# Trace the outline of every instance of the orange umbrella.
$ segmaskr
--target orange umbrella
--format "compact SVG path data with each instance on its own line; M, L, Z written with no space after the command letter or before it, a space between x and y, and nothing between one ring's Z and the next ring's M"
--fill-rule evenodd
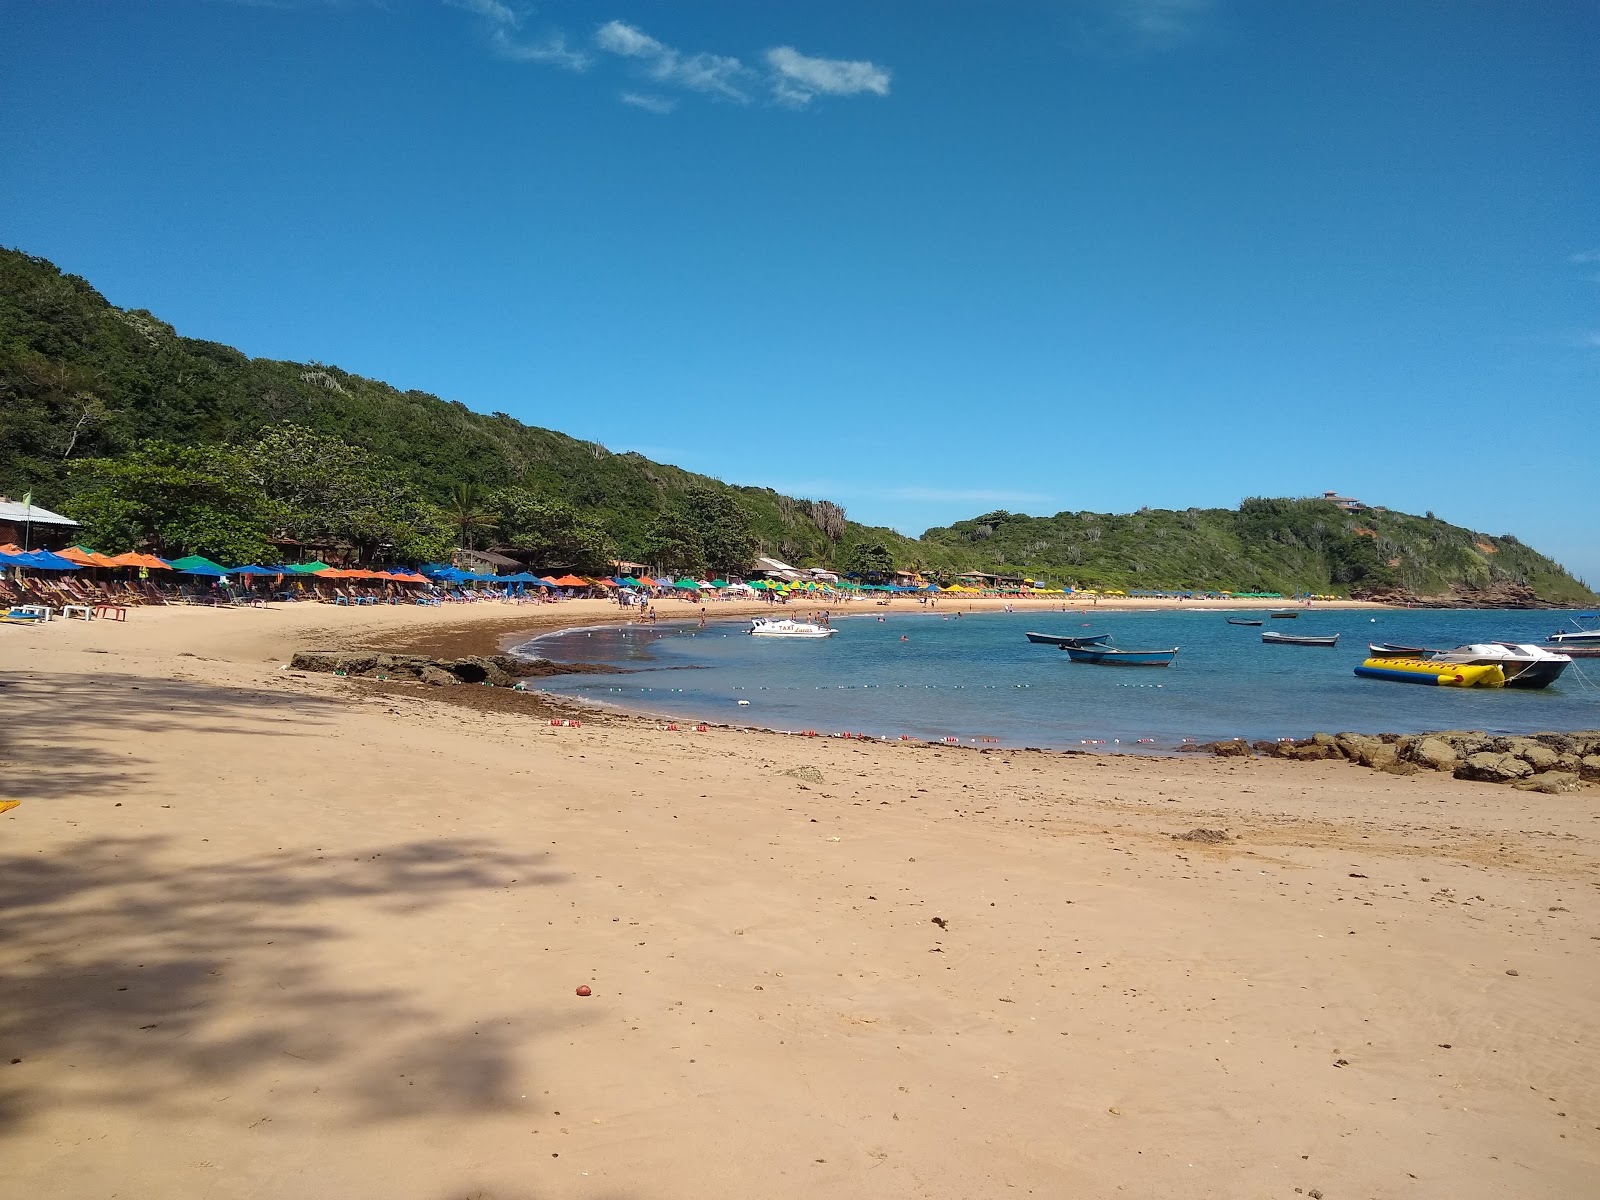
M70 547L56 553L63 557L82 566L105 567L114 567L119 565L111 557L79 547Z
M585 587L589 586L588 581L574 575L569 574L551 581L557 586L562 587Z
M153 555L130 551L123 554L112 557L110 561L112 565L119 567L134 567L170 570L170 565Z

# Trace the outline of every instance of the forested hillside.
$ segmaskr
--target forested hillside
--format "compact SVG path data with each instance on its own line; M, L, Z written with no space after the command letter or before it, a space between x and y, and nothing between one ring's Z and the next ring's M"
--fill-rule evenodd
M1402 589L1429 595L1511 583L1556 602L1593 603L1594 593L1510 534L1489 536L1425 517L1369 510L1351 514L1321 500L1246 500L1240 508L1032 517L997 511L913 538L851 522L839 505L723 482L493 414L321 365L251 359L232 347L184 337L148 311L116 309L86 281L19 251L0 249L0 494L23 494L85 522L86 535L120 550L134 544L242 558L269 554L272 535L336 542L409 561L447 553L452 544L517 545L552 565L597 570L611 554L691 570L737 570L756 552L842 570L897 567L944 573L978 568L1104 588L1204 587L1291 592Z
M1501 584L1525 585L1550 602L1591 603L1595 595L1552 560L1522 544L1513 534L1480 534L1434 518L1373 509L1349 512L1323 499L1246 499L1238 509L1141 510L1133 514L1069 513L1037 518L1000 511L924 533L922 545L952 554L977 554L990 564L1027 564L1033 569L1076 579L1086 586L1165 588L1188 586L1250 591L1372 592L1405 591L1420 595L1463 594Z
M19 495L30 488L40 504L70 511L83 476L72 469L79 460L120 458L146 440L175 445L250 445L277 426L289 425L349 443L403 475L424 497L447 507L456 488L468 485L484 496L510 486L563 503L608 533L618 553L636 559L649 555L651 523L677 509L696 486L733 495L750 520L759 549L775 555L821 563L846 558L858 542L884 543L898 554L909 542L890 529L870 529L848 521L837 506L787 498L767 488L738 488L631 453L613 455L602 446L524 424L504 414L484 415L426 393L405 391L328 366L252 359L232 347L179 336L172 327L147 311L115 309L86 281L22 252L0 248L0 494Z

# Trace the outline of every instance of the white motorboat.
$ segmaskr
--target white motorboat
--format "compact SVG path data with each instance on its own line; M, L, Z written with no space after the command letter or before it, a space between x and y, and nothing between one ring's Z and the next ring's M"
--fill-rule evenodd
M1507 688L1544 688L1555 682L1572 661L1569 656L1552 652L1538 645L1503 642L1463 645L1452 650L1432 652L1427 661L1467 665L1495 665L1501 667Z
M837 631L833 628L789 619L776 620L761 618L757 618L752 621L752 627L749 632L754 636L811 639L818 639L832 636Z
M1600 645L1600 629L1586 630L1559 631L1550 635L1546 640L1560 644L1589 645Z

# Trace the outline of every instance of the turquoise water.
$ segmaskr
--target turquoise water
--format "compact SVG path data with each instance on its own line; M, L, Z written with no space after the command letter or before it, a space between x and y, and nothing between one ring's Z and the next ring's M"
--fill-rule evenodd
M1512 732L1600 728L1600 659L1576 660L1556 686L1543 691L1450 689L1359 679L1352 674L1371 641L1446 647L1483 640L1537 641L1570 623L1562 612L1368 611L1313 610L1257 628L1230 626L1217 611L1118 613L1051 612L851 616L837 620L838 634L822 642L749 638L747 622L714 622L707 627L614 628L568 631L534 640L523 651L562 661L605 662L633 669L637 674L554 677L543 684L551 692L673 717L827 733L848 732L1018 746L1164 751L1188 739L1304 737L1316 731L1412 732L1453 727ZM1027 630L1063 634L1109 633L1120 648L1181 648L1170 669L1075 665L1058 649L1026 642ZM1266 645L1259 639L1263 628L1296 634L1343 634L1338 649Z

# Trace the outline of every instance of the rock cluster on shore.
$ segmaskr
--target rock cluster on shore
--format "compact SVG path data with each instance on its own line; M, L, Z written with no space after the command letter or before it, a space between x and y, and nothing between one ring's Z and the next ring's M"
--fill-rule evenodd
M1460 779L1511 784L1524 790L1557 793L1573 790L1582 782L1600 783L1600 731L1502 736L1478 731L1446 731L1416 735L1317 734L1302 740L1247 742L1241 739L1182 746L1185 751L1242 757L1264 756L1303 761L1339 759L1394 774L1411 774L1424 770L1447 772Z
M529 660L507 655L472 656L454 660L438 660L426 656L356 651L304 651L295 653L289 665L295 670L346 675L352 677L393 681L415 681L438 686L465 684L485 684L507 688L524 678L593 671L593 667L577 664L556 664L543 659Z

